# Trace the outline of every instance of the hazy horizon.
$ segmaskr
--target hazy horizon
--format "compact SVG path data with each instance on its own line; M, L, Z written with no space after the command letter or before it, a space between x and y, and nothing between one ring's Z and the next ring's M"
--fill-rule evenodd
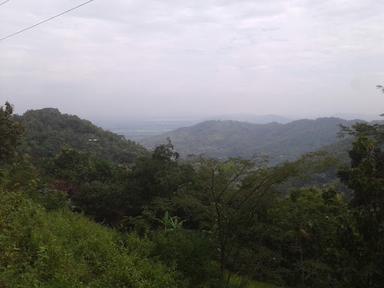
M63 112L89 119L182 118L213 117L217 115L239 114L256 115L293 115L300 118L353 114L358 115L380 115L384 110L384 98L374 86L383 83L384 69L382 62L384 55L384 2L369 0L333 0L317 2L305 0L240 1L230 0L199 0L189 3L172 0L158 1L119 0L114 2L95 1L69 14L17 36L0 42L0 100L14 103L17 113L44 107L57 107ZM78 4L81 0L39 1L18 0L9 2L0 7L0 38Z
M267 120L271 118L273 122L278 122L285 123L297 120L304 119L333 118L332 117L348 120L363 120L368 121L381 120L382 118L381 114L361 114L355 113L313 114L300 113L296 114L263 114L241 113L212 114L178 115L154 115L150 116L142 115L131 115L127 114L123 115L109 115L105 116L93 115L81 115L84 113L76 113L64 110L59 107L43 107L29 108L22 111L14 106L16 114L22 115L24 113L30 110L51 109L56 109L64 114L75 115L81 118L99 123L103 123L124 124L124 121L140 122L167 121L190 121L195 122L213 120L231 120L249 122L258 122L259 118L263 122L268 123Z

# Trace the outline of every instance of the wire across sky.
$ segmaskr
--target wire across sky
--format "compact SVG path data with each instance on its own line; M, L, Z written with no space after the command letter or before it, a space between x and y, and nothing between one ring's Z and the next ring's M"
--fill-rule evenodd
M64 11L58 14L43 20L37 23L27 27L15 32L8 35L4 37L0 38L0 42L8 39L25 32L33 29L38 26L53 20L59 17L78 9L90 3L96 1L94 0L89 0L85 2L74 7ZM7 0L1 3L0 2L0 6L10 1L11 0Z
M0 2L0 6L1 6L9 2L11 0L7 0Z

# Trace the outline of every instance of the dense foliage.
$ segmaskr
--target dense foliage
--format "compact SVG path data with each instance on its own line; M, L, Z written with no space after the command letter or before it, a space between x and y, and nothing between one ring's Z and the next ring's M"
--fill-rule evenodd
M0 282L3 287L108 287L180 287L175 279L174 274L162 265L147 260L145 256L150 253L151 247L143 241L132 237L126 239L117 233L94 223L65 209L48 212L39 205L28 199L20 193L1 190L0 195L0 234Z
M15 151L22 132L22 127L17 123L13 120L13 108L9 103L5 103L5 107L0 107L0 135L2 136L0 144L0 164L11 158L15 155Z
M85 122L75 117L63 116L51 110L43 112L50 118L73 119L72 129L65 129L69 124L47 124L43 121L26 125L25 139L9 104L0 109L0 265L0 287L183 287L187 288L284 287L344 288L349 287L384 287L384 228L384 154L382 150L384 138L384 125L357 124L344 130L355 139L350 151L351 164L341 168L337 158L340 154L318 153L308 154L297 161L271 166L261 159L257 161L236 159L220 160L199 158L187 161L180 159L171 142L159 146L151 153L138 154L131 165L120 165L127 162L125 143L119 159L119 146L103 146L102 150L89 150L82 146L94 132L82 128ZM343 185L328 180L333 178L337 171ZM76 145L75 138L83 139ZM19 141L23 145L17 149Z
M146 153L145 149L140 145L125 139L123 137L102 129L85 120L80 119L79 117L60 113L57 109L47 108L45 109L28 111L23 115L16 118L25 128L24 144L19 149L35 158L52 157L59 153L62 148L66 146L76 149L83 152L88 152L93 154L100 158L112 161L118 163L131 163L139 156Z

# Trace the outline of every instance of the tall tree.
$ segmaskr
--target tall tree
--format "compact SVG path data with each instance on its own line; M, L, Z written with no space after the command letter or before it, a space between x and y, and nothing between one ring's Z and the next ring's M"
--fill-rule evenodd
M384 143L384 124L379 123L373 124L359 123L344 131L356 137L352 149L349 153L351 160L351 166L339 172L340 179L353 191L351 204L355 211L355 215L358 222L358 227L362 238L360 247L356 257L358 257L360 265L359 269L360 281L359 285L363 285L366 287L383 287L384 283L384 153L383 149Z
M20 140L23 130L20 124L14 120L13 113L13 108L10 103L6 102L5 105L0 107L0 164L4 163L14 157L16 153L16 147Z
M245 268L241 260L241 255L253 241L247 232L258 220L261 214L271 203L273 196L273 186L282 182L295 172L289 164L276 168L257 167L250 161L232 159L225 162L213 160L202 160L198 165L195 181L180 191L180 198L185 197L186 201L176 200L184 203L183 209L193 211L188 214L199 214L200 229L209 230L216 244L217 258L219 262L223 287L228 287L233 273L244 273Z

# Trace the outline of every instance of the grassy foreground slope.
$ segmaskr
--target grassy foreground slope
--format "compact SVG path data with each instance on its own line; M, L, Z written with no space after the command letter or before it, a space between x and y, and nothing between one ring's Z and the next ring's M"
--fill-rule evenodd
M132 141L126 139L121 136L105 130L96 126L89 121L81 119L75 115L62 114L59 110L51 108L46 108L39 110L32 110L28 111L21 116L18 116L17 119L25 129L24 142L21 148L23 152L27 153L35 158L51 157L55 155L61 150L63 146L68 146L83 152L89 152L100 158L113 161L117 163L131 163L140 155L147 153L144 147Z
M149 248L147 242L132 237L124 239L118 233L94 223L81 216L66 210L48 211L19 193L0 191L0 287L26 287L55 288L92 287L109 288L126 287L139 288L182 287L174 278L172 272L163 266L155 263L146 258Z

